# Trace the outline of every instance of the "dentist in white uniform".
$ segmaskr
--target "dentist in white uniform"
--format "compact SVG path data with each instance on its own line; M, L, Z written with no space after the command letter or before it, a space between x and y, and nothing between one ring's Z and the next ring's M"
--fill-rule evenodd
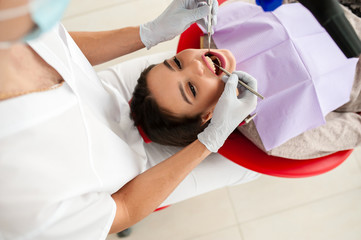
M151 213L160 205L175 202L223 186L251 180L257 175L238 166L214 154L233 130L256 107L256 97L251 93L240 99L236 98L237 75L229 78L224 92L215 110L212 122L194 143L174 154L156 147L146 148L130 119L128 102L109 84L100 81L92 66L112 59L145 47L149 48L160 42L171 39L182 32L192 23L206 17L209 8L195 0L176 0L155 20L140 26L101 32L76 32L69 34L58 22L69 0L2 0L0 4L0 239L57 239L62 240L105 239L108 234L121 231L131 226ZM252 88L256 89L256 81L251 81ZM213 13L216 14L216 0Z

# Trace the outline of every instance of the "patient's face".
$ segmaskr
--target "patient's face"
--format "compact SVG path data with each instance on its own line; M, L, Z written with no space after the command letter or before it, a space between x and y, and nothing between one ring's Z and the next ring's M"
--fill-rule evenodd
M147 82L149 89L159 106L175 116L194 116L200 113L203 115L213 112L214 107L223 91L225 83L220 78L225 74L213 65L212 60L230 72L234 71L236 63L234 57L230 51L226 50L212 50L208 55L208 50L202 49L187 49L168 59L154 67L148 74L147 78Z

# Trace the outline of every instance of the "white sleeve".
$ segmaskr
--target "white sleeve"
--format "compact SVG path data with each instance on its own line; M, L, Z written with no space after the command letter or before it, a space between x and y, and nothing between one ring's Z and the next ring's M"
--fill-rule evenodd
M116 209L116 205L111 196L107 193L90 193L65 201L59 205L59 207L53 216L54 218L54 223L50 225L47 229L34 239L41 240L45 239L74 240L84 239L91 240L102 240L106 239L115 217Z
M22 217L8 221L0 228L0 239L23 239L30 240L34 239L39 240L77 240L81 239L94 240L104 240L107 236L114 219L116 211L116 204L110 195L106 193L88 193L83 195L70 198L59 203L45 204L32 204L32 210L22 212ZM29 206L29 202L25 198L19 201L24 201L23 204ZM14 207L19 206L20 202L15 200ZM9 215L12 207L9 205ZM31 230L27 231L30 224ZM30 214L35 212L37 214ZM40 208L40 211L36 211Z

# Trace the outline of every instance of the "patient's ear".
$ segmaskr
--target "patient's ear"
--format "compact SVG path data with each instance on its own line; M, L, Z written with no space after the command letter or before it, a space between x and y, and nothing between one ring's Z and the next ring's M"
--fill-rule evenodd
M202 118L202 125L206 123L207 121L211 119L213 115L214 107L208 111L207 112L203 114L201 118Z

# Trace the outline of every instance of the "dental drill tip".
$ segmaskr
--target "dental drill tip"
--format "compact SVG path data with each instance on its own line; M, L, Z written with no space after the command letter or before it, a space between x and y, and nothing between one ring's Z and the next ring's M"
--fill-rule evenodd
M254 117L256 117L257 113L252 114L254 115L248 115L244 120L245 124L247 124L252 120L253 120Z

